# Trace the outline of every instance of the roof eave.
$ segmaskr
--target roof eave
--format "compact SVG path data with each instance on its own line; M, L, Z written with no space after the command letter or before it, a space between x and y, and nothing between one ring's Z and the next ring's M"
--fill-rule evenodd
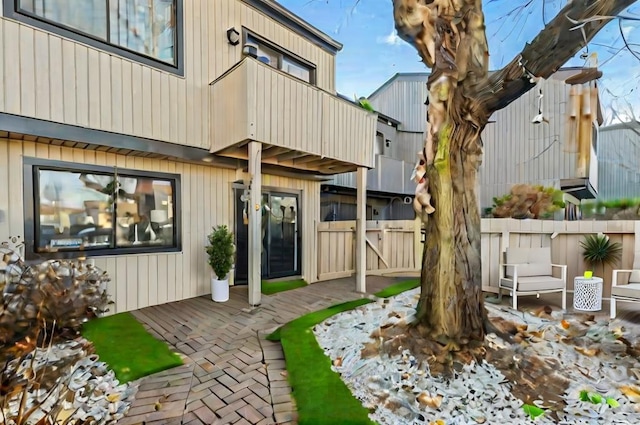
M343 45L339 42L282 6L273 0L240 0L245 3L299 34L326 51L334 55L342 49Z

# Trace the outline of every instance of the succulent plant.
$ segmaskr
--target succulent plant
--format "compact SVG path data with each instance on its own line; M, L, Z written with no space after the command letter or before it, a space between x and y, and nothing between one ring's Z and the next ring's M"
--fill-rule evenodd
M608 236L603 234L590 234L592 235L587 235L583 241L581 241L581 246L583 249L583 257L586 262L592 266L599 264L602 268L604 274L604 265L614 265L620 260L622 252L622 247L620 243L615 242L611 242Z

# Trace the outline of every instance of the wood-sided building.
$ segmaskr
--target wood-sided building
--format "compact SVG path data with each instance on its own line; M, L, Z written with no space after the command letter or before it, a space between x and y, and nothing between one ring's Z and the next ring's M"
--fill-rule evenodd
M315 224L320 221L320 177L356 169L363 177L372 164L376 116L338 97L335 91L335 57L342 45L271 0L128 0L116 2L93 0L73 5L65 0L3 0L0 21L0 180L0 242L16 236L24 241L24 254L29 261L86 256L111 275L109 291L119 312L210 293L210 271L205 254L206 235L219 223L231 227L237 242L236 283L249 282L249 304L260 304L260 279L293 275L314 283L318 278Z
M567 192L566 200L575 203L580 199L594 198L597 192L598 170L597 144L598 128L602 121L594 68L562 68L546 80L539 81L536 87L503 109L495 112L483 132L484 158L479 174L479 200L482 208L491 208L494 198L508 194L513 185L521 183L552 186ZM399 73L392 77L369 96L369 100L376 110L398 121L396 137L398 146L391 141L392 150L388 153L395 158L410 161L423 146L426 127L427 73Z

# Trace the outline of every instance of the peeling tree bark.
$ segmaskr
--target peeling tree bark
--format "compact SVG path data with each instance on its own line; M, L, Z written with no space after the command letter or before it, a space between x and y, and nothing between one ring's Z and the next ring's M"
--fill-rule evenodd
M423 335L437 341L446 348L453 351L481 346L485 335L485 314L481 287L480 216L476 191L478 169L482 159L482 143L480 135L493 111L503 108L535 86L536 78L547 78L557 70L605 25L611 18L591 20L580 29L571 31L576 21L583 22L599 16L615 16L636 0L572 0L563 9L524 50L505 67L489 76L487 72L488 54L481 0L394 0L394 18L398 34L417 49L424 63L433 70L427 82L429 94L428 122L425 146L416 169L416 210L426 223L427 239L424 251L417 327Z

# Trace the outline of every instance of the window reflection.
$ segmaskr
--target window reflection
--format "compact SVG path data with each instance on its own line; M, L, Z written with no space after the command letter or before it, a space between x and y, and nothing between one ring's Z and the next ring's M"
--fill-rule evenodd
M264 42L260 41L257 37L251 35L247 35L247 43L256 46L257 50L258 59L274 68L279 69L297 78L312 84L312 77L314 69L311 65L306 64L282 51L275 46L268 45Z
M67 27L107 42L160 60L175 65L176 61L176 0L18 0L19 11L20 11L59 26Z
M110 198L108 194L108 185L113 179L110 175L90 174L84 174L79 172L48 170L39 171L39 221L40 225L38 247L46 251L54 251L60 249L80 249L102 248L112 246L112 216Z
M131 176L103 173L88 173L80 171L54 170L38 168L39 196L36 203L38 210L38 225L36 231L36 245L39 252L47 252L101 249L113 249L138 246L172 247L176 245L175 231L174 202L175 197L174 180L149 177Z
M116 232L116 246L121 247L136 245L173 245L173 207L172 203L173 191L170 181L147 178L138 178L132 179L120 178L121 185L118 194L116 206L117 227Z
M107 5L105 0L19 0L20 8L26 11L50 21L61 24L102 39L106 39L107 35Z

